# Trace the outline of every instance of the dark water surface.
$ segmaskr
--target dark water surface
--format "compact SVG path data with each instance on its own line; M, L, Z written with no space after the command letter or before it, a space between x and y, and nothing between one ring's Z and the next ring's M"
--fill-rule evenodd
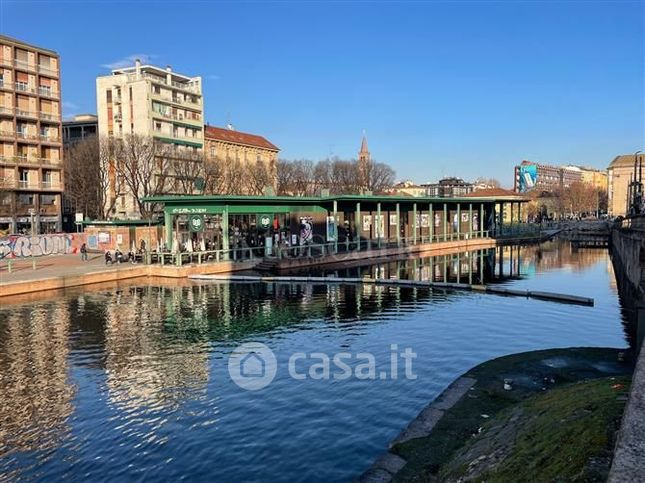
M4 478L124 480L151 478L156 480L269 481L348 481L367 468L393 438L431 400L465 370L492 357L534 349L575 346L626 346L625 334L611 266L606 250L572 250L568 244L550 243L542 246L511 250L493 251L340 270L339 275L373 274L378 276L452 280L503 283L507 286L564 292L596 298L594 308L474 293L410 288L341 285L196 284L188 286L150 285L72 294L58 299L0 307L0 473ZM412 365L416 380L405 379L401 362L396 379L296 380L289 376L287 361L294 352L335 354L341 352L373 354L380 371L389 368L392 343L417 353ZM227 362L230 352L242 342L262 342L274 350L278 363L277 375L269 386L257 392L242 390L229 377Z

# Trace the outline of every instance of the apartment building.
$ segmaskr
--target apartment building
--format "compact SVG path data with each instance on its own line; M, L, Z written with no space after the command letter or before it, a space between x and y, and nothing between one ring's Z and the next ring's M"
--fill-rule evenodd
M98 77L96 81L97 95L97 110L99 135L120 138L133 134L149 137L169 148L166 152L170 157L174 154L180 157L194 151L202 151L204 144L203 101L201 77L191 77L174 72L170 66L163 68L151 65L143 65L136 59L135 66L113 70L111 75ZM113 217L124 219L140 218L135 199L140 194L128 192L125 188L117 194L114 183L107 196L116 201Z
M61 119L60 59L56 52L29 44L0 34L0 231L15 233L49 233L61 230L61 202L63 186L63 163Z
M625 216L629 211L630 200L628 199L630 190L629 186L634 178L638 179L642 172L639 168L640 164L644 161L643 156L631 155L618 155L612 161L607 168L608 180L608 214L611 216Z
M562 188L567 188L573 183L582 181L582 170L576 166L555 166L546 164L542 164L524 160L522 163L514 168L514 191L519 192L526 192L535 189L539 191L545 191L550 192Z

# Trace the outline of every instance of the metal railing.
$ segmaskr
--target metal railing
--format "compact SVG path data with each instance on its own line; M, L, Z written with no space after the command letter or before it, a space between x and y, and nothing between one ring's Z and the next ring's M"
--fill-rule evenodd
M57 98L60 96L59 95L58 91L52 90L51 88L43 86L39 86L38 91L41 96L51 97L52 98Z
M40 111L40 116L41 120L56 121L60 120L59 119L59 116L56 114L41 112Z
M233 262L251 261L269 258L277 260L305 258L317 258L371 250L399 248L425 244L438 243L462 240L484 239L489 237L489 231L478 231L467 233L449 233L430 236L429 235L396 239L397 238L363 239L354 241L347 239L322 243L310 243L293 246L276 246L269 248L262 246L251 247L247 246L239 246L227 249L199 251L182 251L178 253L171 251L152 251L133 255L134 261L153 264L182 266L188 264L199 264L224 261Z
M25 117L32 118L36 119L38 117L38 113L37 112L21 110L22 109L15 109L16 116L21 117Z

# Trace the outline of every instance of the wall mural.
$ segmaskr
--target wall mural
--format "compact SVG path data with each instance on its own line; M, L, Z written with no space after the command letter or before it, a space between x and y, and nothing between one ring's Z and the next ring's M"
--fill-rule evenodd
M64 254L75 253L79 250L74 241L74 235L70 234L56 234L54 235L38 235L34 236L16 235L0 238L0 259L7 258L17 258L58 254Z

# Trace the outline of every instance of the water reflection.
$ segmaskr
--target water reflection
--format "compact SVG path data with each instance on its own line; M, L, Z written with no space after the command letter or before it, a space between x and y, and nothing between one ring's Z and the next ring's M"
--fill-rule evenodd
M117 290L88 291L49 301L0 307L0 473L5 477L32 477L143 478L173 479L187 475L221 479L345 480L362 470L411 416L459 373L479 361L506 352L557 345L620 345L619 323L607 324L612 317L618 319L617 303L610 299L607 250L574 250L567 244L556 242L530 247L510 247L318 271L322 274L476 283L537 284L543 273L547 290L557 282L571 289L576 273L585 278L600 303L592 309L426 288L365 285L283 284L144 284ZM272 391L258 395L241 392L226 379L225 363L228 352L240 342L260 338L272 346L281 359L291 350L389 350L388 339L419 349L422 386L411 386L402 381L390 386L329 384L315 387L278 378ZM324 473L334 461L337 473ZM561 323L578 316L577 325ZM519 310L527 315L520 320L514 319ZM329 401L335 401L335 411L329 411Z

